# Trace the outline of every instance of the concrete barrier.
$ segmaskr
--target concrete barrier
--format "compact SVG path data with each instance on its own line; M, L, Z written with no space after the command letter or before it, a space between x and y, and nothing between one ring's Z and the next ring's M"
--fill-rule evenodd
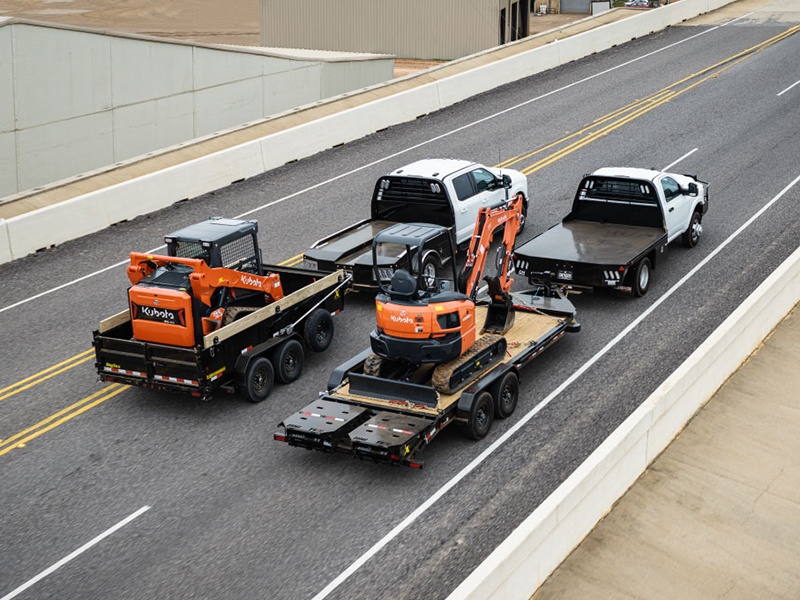
M688 421L717 391L800 300L800 249L798 249L740 305L672 375L586 459L584 463L548 498L449 596L448 600L527 600L544 581L581 541L682 429Z
M499 60L487 65L434 81L250 142L75 198L67 202L8 219L6 228L0 228L0 263L22 257L34 251L101 230L112 224L164 208L177 201L193 198L226 186L232 182L257 175L292 161L302 159L340 144L358 139L384 128L411 120L503 85L629 41L729 3L734 0L683 0L656 10L648 11Z

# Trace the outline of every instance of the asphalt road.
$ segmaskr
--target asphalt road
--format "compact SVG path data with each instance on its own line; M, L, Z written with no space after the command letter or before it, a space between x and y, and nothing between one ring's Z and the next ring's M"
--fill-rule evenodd
M757 285L800 244L800 143L797 132L800 80L800 35L779 38L800 22L795 0L722 26L690 22L480 96L453 107L148 216L0 267L0 441L0 594L10 594L43 572L18 598L286 598L444 598L714 330ZM676 245L658 266L648 296L634 300L599 294L574 297L583 331L564 338L524 370L520 403L512 419L496 421L488 438L476 443L447 430L423 454L425 470L394 468L291 448L271 440L277 423L316 397L333 367L366 347L374 317L371 297L349 294L346 310L335 318L336 338L328 353L309 357L303 377L290 386L277 386L269 400L257 405L223 395L210 402L134 389L103 395L87 352L98 320L124 308L126 281L123 266L129 251L155 249L165 233L212 215L257 217L265 256L274 263L297 255L317 239L367 215L372 184L380 174L422 157L450 156L493 164L539 150L512 165L528 172L533 204L523 242L563 217L581 175L603 165L670 167L711 181L711 204L700 245L689 251ZM605 118L609 127L573 136L574 148L548 146ZM665 90L675 93L633 111L616 112Z

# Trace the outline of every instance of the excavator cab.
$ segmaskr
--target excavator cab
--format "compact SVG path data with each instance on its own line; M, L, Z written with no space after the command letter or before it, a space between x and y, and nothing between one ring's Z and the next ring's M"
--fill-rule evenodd
M371 335L371 345L374 353L381 357L413 365L444 362L461 355L464 342L473 343L475 338L474 306L468 296L453 289L456 275L454 248L451 230L442 226L418 223L403 224L399 223L379 233L373 241L373 274L380 288L376 300L376 314L377 326ZM384 261L397 256L397 245L403 249L401 262L394 268L386 267ZM439 277L444 262L452 269L452 278ZM387 243L395 247L386 251Z

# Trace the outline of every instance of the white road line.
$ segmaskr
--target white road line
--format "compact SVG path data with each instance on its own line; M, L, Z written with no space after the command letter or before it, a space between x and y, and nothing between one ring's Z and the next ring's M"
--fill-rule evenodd
M391 541L409 526L443 496L489 457L553 400L597 362L680 288L693 276L716 256L756 220L800 181L800 176L797 177L684 276L678 282L626 327L552 392L443 486L403 520L315 596L312 600L321 600L325 598Z
M753 14L759 11L755 11L727 23L709 29L654 51L569 84L472 122L430 139L318 183L238 215L236 218L242 218L299 196L381 163L445 138L495 118L574 87L596 78L625 67L687 42ZM122 265L129 264L127 260L85 275L78 278L5 307L0 308L0 313L22 305L55 292L99 274Z
M103 533L99 535L70 554L33 578L27 582L1 598L0 600L10 600L49 575L104 539L129 523L151 508L150 506L144 506Z
M782 95L786 92L790 90L799 84L800 84L800 80L799 80L788 87L776 95L778 96L778 97Z
M662 171L670 171L673 167L687 158L693 154L698 151L698 148L694 148L694 149L688 152L679 158L662 169Z

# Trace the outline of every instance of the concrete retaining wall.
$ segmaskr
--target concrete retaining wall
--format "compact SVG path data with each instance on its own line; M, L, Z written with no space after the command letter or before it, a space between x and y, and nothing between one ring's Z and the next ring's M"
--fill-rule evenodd
M0 25L0 197L5 197L190 140L349 91L384 82L393 77L393 57L305 52L306 59L292 58L287 50L280 56L265 50L208 46L142 37L114 35L12 20Z
M103 229L115 223L166 207L177 201L198 196L284 164L368 135L386 127L411 120L499 86L609 48L727 4L730 0L683 0L655 10L649 11L498 61L486 66L416 87L395 95L335 114L316 121L162 171L74 199L66 206L48 208L6 220L7 240L0 240L0 262L7 262L44 248ZM66 213L80 214L81 218L73 218Z
M688 421L714 394L800 300L800 249L798 249L641 405L603 444L494 551L451 595L448 600L527 600L580 542L681 430Z

